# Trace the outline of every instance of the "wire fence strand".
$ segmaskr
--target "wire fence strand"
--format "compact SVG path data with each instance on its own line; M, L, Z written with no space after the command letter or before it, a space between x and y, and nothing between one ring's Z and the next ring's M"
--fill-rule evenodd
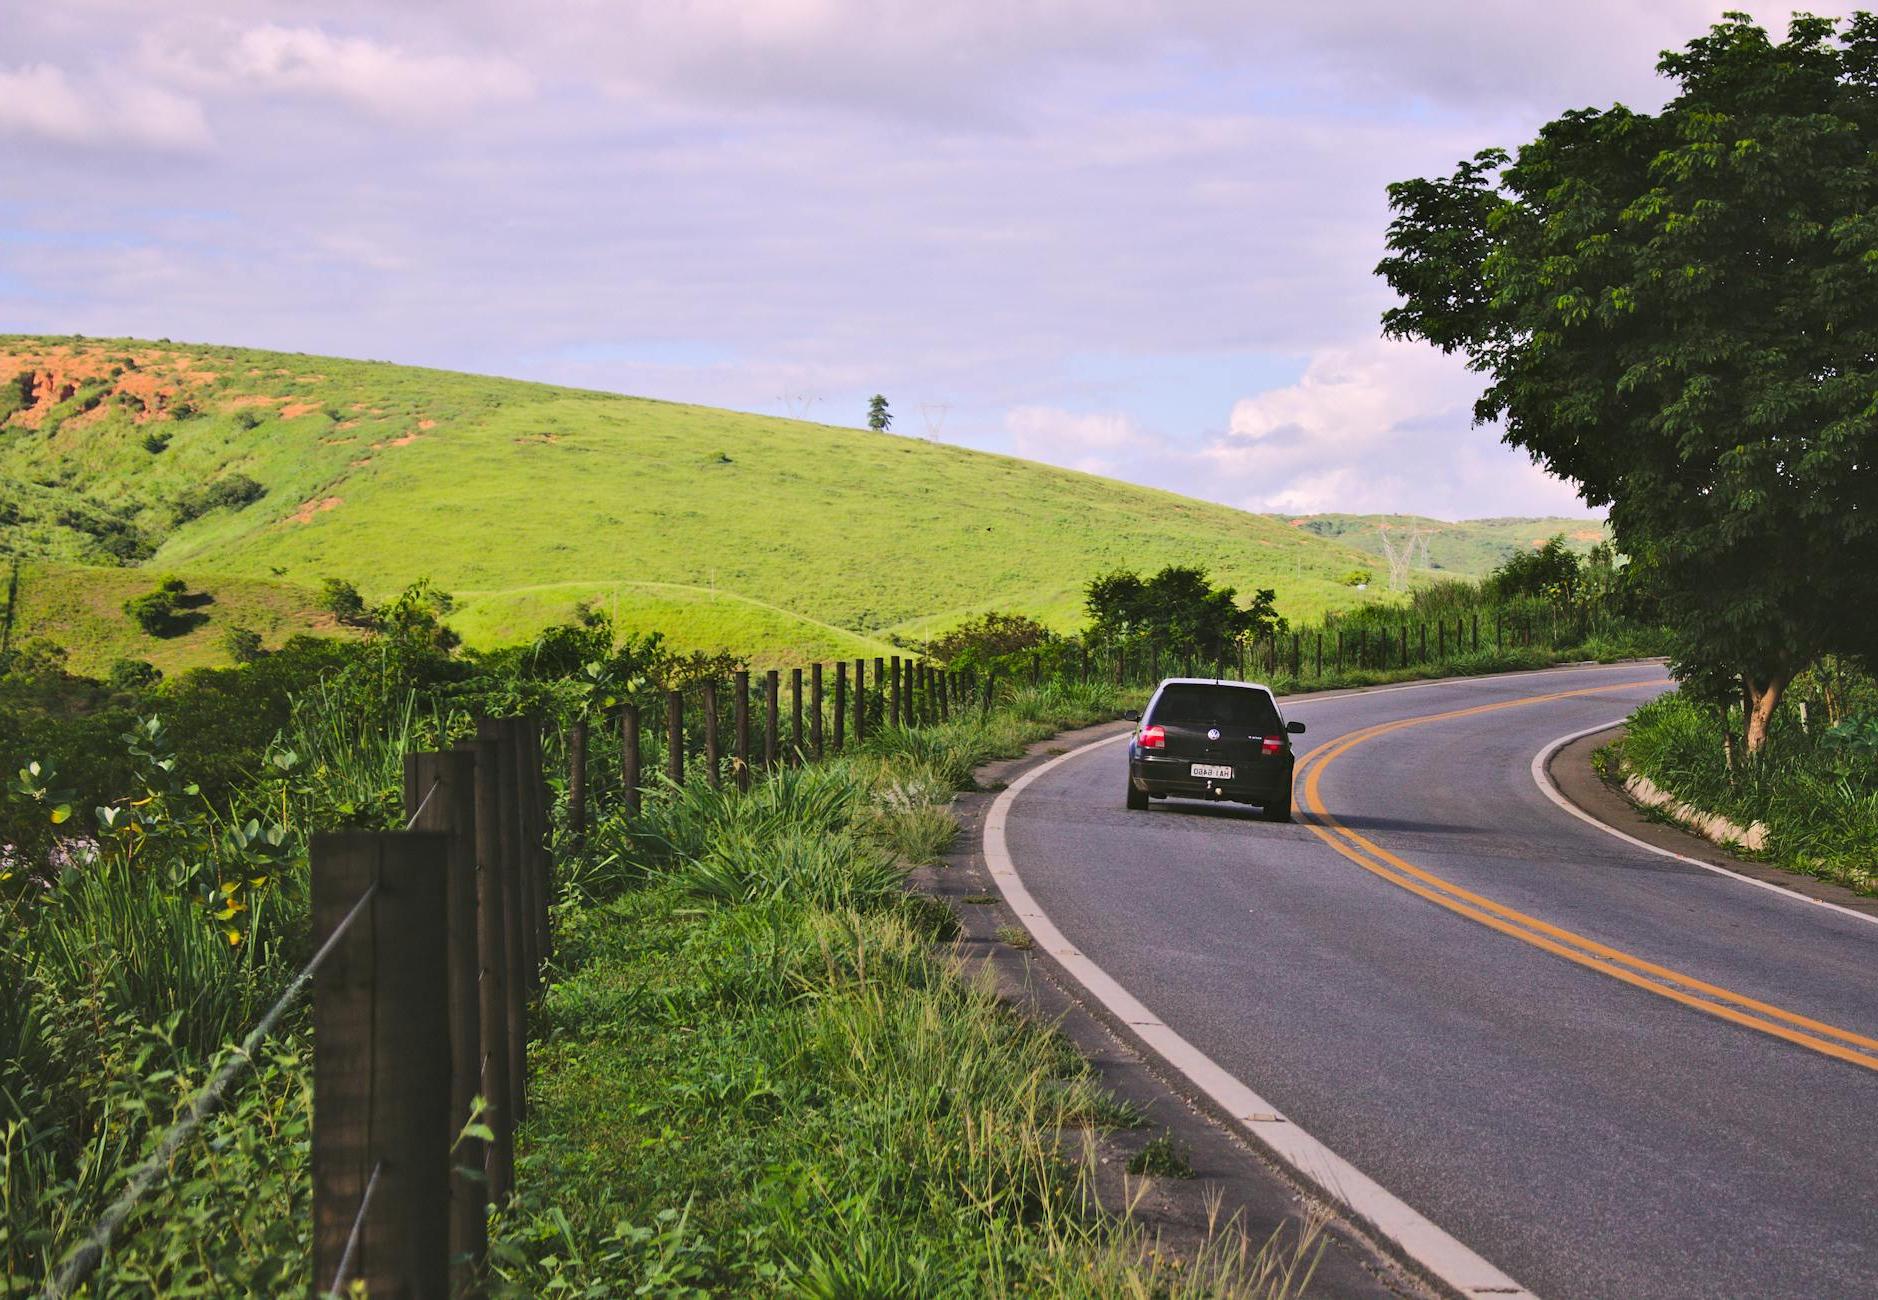
M328 1294L335 1296L342 1296L356 1262L356 1256L371 1202L377 1188L383 1165L382 1159L374 1165L364 1190Z
M224 1100L225 1093L275 1027L286 1010L310 983L315 973L376 894L376 882L367 889L241 1043L194 1096L181 1117L168 1130L151 1156L133 1171L121 1193L100 1218L87 1239L70 1253L41 1293L42 1300L63 1300L99 1266L113 1237L139 1201L156 1184L183 1145Z

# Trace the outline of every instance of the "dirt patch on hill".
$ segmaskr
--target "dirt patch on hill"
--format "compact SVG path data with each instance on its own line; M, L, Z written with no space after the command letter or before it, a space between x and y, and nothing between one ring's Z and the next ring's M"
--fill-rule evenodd
M437 421L431 418L425 417L418 420L416 426L420 430L428 430L436 427Z
M300 524L310 523L316 514L330 511L343 504L343 497L332 496L322 499L313 499L302 504L292 515L288 516L289 521Z
M316 402L286 402L280 410L280 418L284 420L297 418L313 413L322 409L323 404Z
M51 409L85 389L104 388L99 405L68 420L79 427L102 419L112 407L122 407L138 423L165 416L179 393L213 382L219 377L215 370L195 368L196 359L157 349L129 351L104 346L57 344L35 347L13 347L0 351L0 382L17 385L22 405L5 423L32 428L40 428Z

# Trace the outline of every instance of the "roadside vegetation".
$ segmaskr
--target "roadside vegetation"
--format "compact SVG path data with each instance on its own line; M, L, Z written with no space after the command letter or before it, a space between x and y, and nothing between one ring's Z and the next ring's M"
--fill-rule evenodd
M1123 698L1109 685L1002 683L989 710L918 730L876 728L863 747L819 765L781 769L745 797L692 784L654 791L632 821L605 803L579 850L560 840L557 969L535 1023L533 1110L520 1135L519 1197L494 1222L492 1265L500 1294L1109 1295L1296 1295L1316 1258L1313 1241L1246 1242L1227 1224L1200 1258L1170 1259L1127 1221L1128 1204L1097 1205L1087 1152L1106 1128L1133 1123L1061 1038L1017 1014L943 948L957 921L944 906L903 888L907 869L937 860L957 830L947 804L980 764L1062 728L1114 716ZM15 652L0 683L10 777L0 798L0 978L13 993L0 1006L0 1295L30 1294L95 1221L186 1100L231 1052L307 956L306 839L315 828L399 825L402 753L462 738L476 714L527 710L549 720L550 770L559 726L738 666L618 632L595 610L502 653L465 653L444 622L448 601L421 583L395 600L351 611L364 640L296 639L243 665L160 680L88 681ZM87 1294L290 1293L305 1288L309 1241L310 1019L302 1003L257 1051L255 1068L128 1221ZM618 771L606 728L595 728L591 770Z
M1733 758L1715 714L1680 692L1652 701L1633 716L1624 740L1606 757L1606 774L1618 779L1634 770L1686 803L1745 825L1760 821L1768 830L1765 857L1776 864L1869 894L1878 893L1878 682L1829 659L1797 679L1786 703L1775 713L1766 750L1757 759Z

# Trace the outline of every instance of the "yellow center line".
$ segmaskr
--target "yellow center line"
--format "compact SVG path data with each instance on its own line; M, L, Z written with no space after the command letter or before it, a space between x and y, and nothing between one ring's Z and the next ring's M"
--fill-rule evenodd
M1658 683L1639 680L1518 698L1379 724L1347 735L1308 756L1298 777L1310 829L1345 858L1387 881L1459 915L1575 963L1692 1008L1851 1063L1878 1070L1878 1038L1842 1029L1700 980L1549 923L1468 890L1403 859L1338 821L1327 809L1321 795L1322 774L1337 758L1367 741L1409 727L1512 708Z

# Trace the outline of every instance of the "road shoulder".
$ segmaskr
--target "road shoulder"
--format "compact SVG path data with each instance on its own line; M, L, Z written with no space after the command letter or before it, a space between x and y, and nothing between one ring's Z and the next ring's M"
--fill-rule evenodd
M1703 837L1645 813L1598 774L1592 762L1595 751L1621 738L1626 728L1622 724L1578 738L1556 750L1546 764L1546 773L1556 790L1576 808L1600 824L1658 850L1701 862L1717 869L1818 901L1878 919L1878 898L1853 892L1842 886L1766 863L1740 858Z
M1145 1117L1140 1128L1103 1134L1095 1141L1096 1184L1103 1203L1112 1209L1132 1205L1131 1218L1175 1254L1189 1255L1207 1237L1210 1226L1235 1219L1254 1249L1279 1231L1291 1242L1309 1221L1325 1221L1324 1247L1310 1293L1338 1297L1426 1297L1438 1294L1281 1166L1242 1138L1222 1115L1106 1010L1083 997L1080 987L1046 953L1015 947L1003 938L1022 928L992 879L984 853L984 822L997 793L1023 773L1069 750L1128 730L1128 723L1110 723L1068 732L1033 745L1022 757L988 764L975 773L980 790L962 795L953 803L962 830L944 866L916 874L913 884L949 903L961 919L958 951L966 962L990 969L1002 996L1046 1023L1054 1023L1099 1073L1107 1087ZM1193 1179L1142 1179L1125 1174L1127 1159L1165 1131L1191 1154Z

